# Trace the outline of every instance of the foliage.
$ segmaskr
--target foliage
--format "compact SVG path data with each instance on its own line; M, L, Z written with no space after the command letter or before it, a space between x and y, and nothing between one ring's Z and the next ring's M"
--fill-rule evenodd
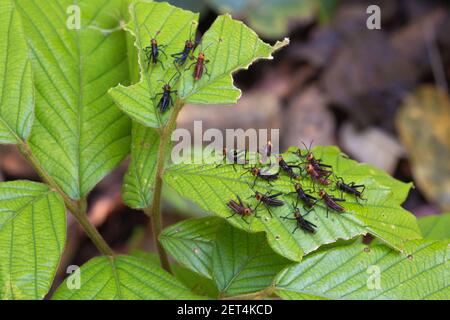
M251 185L254 179L243 165L191 164L170 164L171 137L179 112L185 103L212 104L234 104L242 93L233 85L233 73L246 68L259 59L271 59L274 52L289 43L287 39L272 45L262 42L254 31L227 14L219 16L206 33L193 53L194 60L202 51L207 57L207 73L194 82L191 58L183 68L176 69L170 56L183 50L185 41L194 35L198 22L198 14L163 3L140 0L80 0L77 4L81 11L81 28L72 28L67 24L72 0L3 0L0 6L0 28L2 40L0 50L0 143L14 144L42 178L42 183L19 181L0 183L0 298L5 299L43 299L49 291L65 246L66 230L66 211L72 214L102 254L80 267L80 288L74 291L70 285L77 282L77 273L70 275L54 294L53 299L185 299L234 297L249 298L265 298L277 295L285 299L322 298L413 298L449 298L448 277L442 277L448 266L448 235L439 225L448 217L426 218L420 222L420 228L431 240L423 240L416 219L401 207L411 185L397 181L381 170L350 160L335 147L315 147L313 155L331 166L335 175L366 186L362 199L357 201L353 196L343 194L345 213L328 212L321 203L306 217L317 226L317 233L292 232L296 223L279 216L292 216L295 197L292 180L282 172L272 187L265 181L256 181L255 188L261 192L281 192L285 205L269 212L260 205L257 217L242 218L232 214L226 204L238 194L254 208L256 203ZM129 206L144 210L150 218L158 254L140 253L116 255L87 218L87 197L96 184L130 153L131 161L123 186L123 199ZM163 183L214 216L183 221L162 231L160 210ZM159 111L157 94L161 93L161 80L172 85L174 103L164 115ZM143 49L149 45L152 37L165 46L160 63L148 66ZM382 290L368 291L366 269L375 264L382 270ZM304 173L299 182L317 198L317 187ZM360 244L360 235L371 234L380 241L370 246ZM303 165L290 148L283 156L287 162ZM331 185L322 188L330 194L339 194ZM166 251L180 264L170 264ZM223 160L223 155L216 155L215 160Z

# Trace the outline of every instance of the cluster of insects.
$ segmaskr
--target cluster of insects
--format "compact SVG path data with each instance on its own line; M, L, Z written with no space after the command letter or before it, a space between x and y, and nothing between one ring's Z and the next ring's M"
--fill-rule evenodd
M187 60L195 60L192 64L185 69L185 71L194 67L193 76L194 81L200 80L204 74L209 75L206 64L210 62L206 57L205 53L211 44L203 49L202 46L196 58L194 55L194 51L198 45L198 43L192 35L192 27L197 23L193 22L191 25L189 35L189 39L185 41L184 48L179 52L172 54L173 63L177 71L171 79L167 82L160 80L159 81L163 82L162 92L157 94L154 99L160 98L157 106L158 110L162 113L166 112L173 104L174 101L171 94L177 94L177 91L172 89L171 83L176 75L181 76L180 68L184 66ZM154 37L150 36L150 44L142 49L147 62L147 69L149 70L152 65L156 65L159 63L164 70L164 65L161 59L161 55L166 59L168 58L165 52L166 44L159 44L156 38L161 32L157 31ZM149 35L150 33L146 26L145 26Z
M348 194L354 197L356 201L366 200L363 196L365 185L352 182L345 182L344 179L335 175L332 167L314 156L311 150L311 145L307 148L304 144L307 153L303 153L299 147L294 153L296 161L288 162L280 155L275 158L280 169L276 172L270 172L268 168L261 168L257 166L249 166L242 175L249 173L254 177L251 187L254 193L251 197L256 198L257 204L252 208L248 203L244 203L240 197L236 194L236 200L231 200L226 204L233 214L227 218L238 215L247 223L246 217L254 215L258 219L257 210L260 205L264 206L269 214L273 217L272 208L286 205L285 201L281 200L280 196L294 194L297 201L291 204L292 210L291 214L279 218L296 221L296 226L293 233L298 229L311 233L315 233L317 226L304 218L319 205L325 206L327 217L329 212L342 213L347 210L341 205L345 200L343 194ZM293 191L285 194L279 192L274 194L270 192L264 193L254 190L257 180L265 181L270 185L279 178L281 174L287 175L292 182ZM246 150L229 152L224 148L223 159L234 165L238 163L248 164ZM267 159L271 157L271 146L270 141L261 153L262 158ZM312 184L312 189L305 189L299 181L307 178ZM328 190L340 192L340 197L336 197ZM303 205L301 210L299 206L300 201ZM300 210L305 211L303 215Z

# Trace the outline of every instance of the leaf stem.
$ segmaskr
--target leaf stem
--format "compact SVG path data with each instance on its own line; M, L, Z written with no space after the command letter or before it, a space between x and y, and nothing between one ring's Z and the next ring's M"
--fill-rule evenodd
M34 169L47 185L61 196L64 202L66 207L78 221L88 236L101 253L108 256L113 256L114 254L113 250L111 249L95 227L91 223L86 215L87 203L85 198L76 201L70 198L58 185L46 170L42 166L39 161L33 153L27 142L22 140L18 145L18 148L23 157L29 162Z
M162 268L171 273L170 265L167 254L159 240L159 237L162 231L161 199L164 172L166 157L170 152L171 138L172 133L176 126L176 120L180 110L184 104L184 101L178 98L173 108L173 110L167 123L160 131L160 140L157 158L156 175L151 208L144 209L144 212L150 217L151 223L152 231L159 256L161 265Z

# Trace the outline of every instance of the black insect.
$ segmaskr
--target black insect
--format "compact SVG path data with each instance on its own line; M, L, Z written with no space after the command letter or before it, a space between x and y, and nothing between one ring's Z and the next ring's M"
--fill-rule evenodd
M300 175L295 173L292 168L298 168L300 169L299 165L293 165L289 164L285 161L281 155L277 157L277 161L282 170L287 173L288 176L292 179L297 179L301 176Z
M247 222L244 218L252 215L254 211L248 206L244 205L244 204L241 199L238 195L236 195L238 202L234 200L230 200L227 204L228 208L230 208L233 212L233 214L226 218L230 218L238 214L243 220L245 222L248 224L248 220Z
M151 63L155 64L160 63L164 70L164 66L161 60L159 60L159 54L162 53L167 59L167 55L166 55L164 50L162 49L166 47L166 45L159 45L156 39L156 37L160 32L159 30L154 37L150 39L150 45L144 48L143 47L144 54L145 53L148 64L147 68L149 68ZM145 26L147 30L148 32L147 26Z
M172 94L176 94L178 90L172 90L170 83L173 79L176 74L174 74L174 75L169 82L165 83L163 87L162 86L163 92L156 94L154 98L155 99L159 96L161 96L157 106L158 110L162 113L166 112L173 104ZM164 82L165 81L159 80L160 82Z
M290 220L294 220L297 222L297 226L294 229L292 233L295 233L296 230L300 228L305 231L309 233L314 233L316 232L315 228L317 228L317 226L304 218L308 213L309 215L309 210L303 217L298 208L299 207L294 207L294 213L293 211L294 217L292 218L287 217L289 216L281 217L283 219Z
M311 149L312 141L309 146L308 148L302 140L302 143L306 150L306 154L302 156L301 149L299 149L295 152L293 153L295 154L301 159L305 160L306 161L301 164L308 164L312 165L317 172L323 171L324 173L328 173L332 167L329 165L322 163L322 159L316 159L314 155L311 151Z
M268 193L264 194L257 191L256 191L254 196L258 202L258 203L255 208L255 212L260 204L262 203L265 207L271 216L273 216L271 212L270 207L277 207L282 206L284 205L284 201L276 198L282 195L282 193L281 192L276 194L271 195Z
M343 178L337 176L336 187L339 189L343 192L353 195L358 199L365 200L362 196L363 193L365 189L365 185L361 184L357 186L353 181L348 184L344 182ZM362 190L357 190L360 189Z
M194 50L196 46L196 42L191 38L192 26L196 23L194 22L193 21L190 28L189 39L185 41L185 45L183 50L180 52L170 55L174 58L174 65L177 66L183 66L187 59L191 54Z
M318 200L313 196L311 195L306 193L301 184L297 183L293 186L295 187L295 192L293 193L296 193L299 200L301 200L307 208L313 208L316 200ZM297 206L296 204L295 208Z
M253 167L249 170L245 171L241 176L246 173L249 172L255 177L254 182L253 180L252 188L254 187L258 178L266 181L270 184L268 185L272 185L271 182L279 178L279 173L270 173L266 170L261 169L256 167Z
M319 195L326 205L327 209L327 217L328 215L328 208L329 208L339 213L345 212L347 210L346 209L336 202L342 202L346 200L341 198L336 198L328 194L323 190L319 190Z

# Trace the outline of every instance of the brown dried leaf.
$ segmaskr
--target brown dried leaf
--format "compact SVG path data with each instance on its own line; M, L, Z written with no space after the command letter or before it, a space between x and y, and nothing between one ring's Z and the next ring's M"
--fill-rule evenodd
M397 125L402 140L410 154L413 170L413 174L417 183L421 190L430 201L437 202L444 210L450 210L450 99L447 94L432 86L423 86L413 94L407 97L397 117Z

